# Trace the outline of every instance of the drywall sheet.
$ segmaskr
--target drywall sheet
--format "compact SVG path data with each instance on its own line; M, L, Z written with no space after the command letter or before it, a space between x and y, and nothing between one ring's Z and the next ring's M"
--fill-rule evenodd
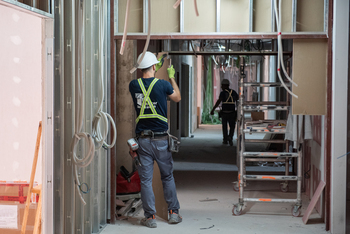
M327 56L327 39L294 39L293 44L293 62L292 75L293 79L298 85L298 87L293 86L293 92L299 97L297 98L293 97L292 102L292 114L317 115L326 115L326 94Z
M0 171L0 180L12 181L19 180L29 180L32 167L35 147L39 122L42 118L42 73L43 69L42 62L43 45L42 22L42 18L15 9L0 5L0 14L3 20L0 21L0 49L2 56L0 56L0 72L1 76L0 95L0 127L1 131L0 138L0 156L1 160ZM42 182L42 154L40 149L36 172L35 181Z
M223 32L249 32L249 14L250 16L249 7L249 1L245 0L221 0L220 13L220 31Z
M297 3L297 21L296 30L299 31L316 32L320 32L324 31L324 1L316 0L307 0L309 1L302 0L298 0Z
M201 32L216 32L216 0L201 0L197 1L197 5L199 16L197 17L195 12L194 3L193 1L182 1L184 5L184 32L196 33Z
M282 29L281 27L282 32L291 32L292 30L292 0L282 0Z
M180 7L177 7L175 10L171 1L157 0L152 0L151 7L151 12L152 16L151 21L151 32L154 33L169 33L180 32Z
M137 32L142 33L143 31L143 1L141 0L131 0L130 3L129 16L128 23L128 27L127 31L130 32ZM123 33L124 29L127 1L118 1L118 31L119 33Z
M271 0L254 0L253 5L253 31L256 32L271 32L272 30L271 23L272 17L272 9Z

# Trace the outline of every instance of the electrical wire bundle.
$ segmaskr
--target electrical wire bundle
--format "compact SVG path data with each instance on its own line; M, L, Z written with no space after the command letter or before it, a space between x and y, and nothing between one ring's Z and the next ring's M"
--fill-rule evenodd
M286 85L283 80L281 76L281 72L280 69L282 65L282 69L286 77L293 85L298 86L295 82L291 79L286 71L284 64L283 57L283 53L282 40L281 35L282 37L281 28L281 24L282 26L281 19L281 5L282 0L279 0L278 8L278 12L277 9L277 0L275 0L274 3L274 8L275 12L277 29L278 33L277 42L278 40L278 60L277 73L280 81L282 85L286 90L289 93L296 98L298 98L298 96L291 91Z
M99 76L100 83L99 98L100 102L98 107L99 107L94 117L92 124L92 133L96 142L97 142L96 150L99 150L102 146L105 148L111 148L115 145L117 132L115 124L113 119L110 114L106 113L102 111L103 107L104 91L104 81L102 72L104 67L103 52L104 32L103 15L103 11L100 5L99 23L100 21L99 30L100 39L99 42L99 54L100 52L99 71L100 71ZM111 123L114 131L112 143L110 144L107 143L106 140L108 136L109 128L108 119Z
M99 99L100 100L99 107L92 122L92 129L93 137L88 133L82 132L84 115L84 96L83 68L85 65L83 60L84 56L83 50L84 46L84 31L85 27L84 20L84 8L82 5L79 19L82 30L78 30L78 38L80 38L80 43L78 43L78 63L79 71L75 81L75 118L74 123L75 129L71 145L71 151L74 167L74 182L80 199L84 205L87 205L81 193L87 194L91 189L87 183L81 183L79 179L78 168L84 168L90 165L93 159L94 159L95 151L100 149L103 145L107 148L112 148L116 141L116 136L117 134L115 124L112 118L109 114L102 111L104 94L104 82L102 72L104 67L103 54L104 31L103 16L103 1L100 1L99 24L100 35L99 42L99 56L100 60L99 67L100 72L99 77L100 82ZM84 139L88 149L86 153L80 157L77 156L76 151L77 146L82 139ZM114 136L111 144L106 144L106 139L108 135L109 128L108 127L108 118L110 121L114 131ZM95 146L94 138L97 144L97 148ZM86 187L85 191L83 188L84 184Z

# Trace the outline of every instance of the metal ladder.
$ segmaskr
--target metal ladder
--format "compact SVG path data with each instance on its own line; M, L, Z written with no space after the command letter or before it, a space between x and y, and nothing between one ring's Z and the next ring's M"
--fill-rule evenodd
M302 168L302 154L301 147L299 147L298 152L246 152L245 143L269 143L286 144L286 150L288 150L289 142L284 140L262 139L245 139L245 134L259 133L270 134L285 134L286 130L285 128L276 129L271 127L245 127L245 122L244 113L259 110L272 110L289 111L289 96L286 102L244 102L244 87L282 87L280 83L268 83L264 82L260 83L256 82L248 83L244 82L245 75L244 70L245 66L244 57L240 57L241 62L240 67L239 92L238 114L237 121L237 154L238 158L237 163L239 168L238 173L238 181L234 182L234 190L239 192L239 202L233 205L232 213L237 216L241 214L244 208L244 203L247 202L284 203L294 203L292 210L292 215L296 217L300 215L301 211L300 209L302 205L301 194ZM297 181L297 193L295 199L258 198L252 198L244 197L244 190L249 180L262 181L283 181L280 188L282 192L286 192L289 190L288 181ZM286 166L285 175L246 175L246 162L262 162L285 162ZM297 158L297 176L289 176L289 158Z

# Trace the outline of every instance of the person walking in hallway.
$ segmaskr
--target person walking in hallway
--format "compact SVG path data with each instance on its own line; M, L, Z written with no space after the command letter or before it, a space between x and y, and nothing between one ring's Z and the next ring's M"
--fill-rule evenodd
M237 114L235 107L235 103L238 99L239 97L236 91L233 90L229 88L230 84L229 80L227 79L223 79L221 83L221 88L222 90L217 101L214 106L210 113L212 115L214 115L214 111L220 104L222 101L222 107L221 114L222 122L223 144L227 144L229 143L232 147L233 143L233 134L234 136L235 125ZM228 133L228 124L230 129Z
M157 227L156 218L155 199L152 187L153 167L154 161L156 161L160 170L164 193L164 198L168 205L169 218L168 223L175 224L182 222L182 218L179 214L180 205L177 196L174 177L173 176L173 163L172 154L168 148L169 142L167 115L167 97L176 102L181 101L181 94L175 80L175 70L172 65L168 70L169 82L165 80L155 78L155 72L162 66L162 62L158 61L155 55L147 51L138 68L142 70L142 78L129 82L129 89L137 115L135 132L138 140L139 147L136 152L130 152L133 157L138 155L141 165L137 166L141 181L141 197L145 218L141 219L141 224L148 227L153 228Z

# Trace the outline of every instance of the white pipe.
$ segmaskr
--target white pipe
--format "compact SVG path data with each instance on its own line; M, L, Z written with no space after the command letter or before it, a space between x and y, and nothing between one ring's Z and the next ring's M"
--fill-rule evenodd
M152 1L148 0L148 32L146 42L142 55L133 68L133 69L130 70L130 73L132 73L136 71L139 65L143 59L145 55L148 48L149 43L150 39L151 25L151 2Z
M127 35L128 20L130 5L130 0L127 0L126 12L125 19L124 30L121 46L120 51L120 53L122 56L125 48L125 43Z
M286 77L290 82L296 86L298 85L293 81L292 80L285 71L283 61L283 51L281 35L281 0L279 2L279 13L277 10L277 0L275 0L274 3L274 7L275 11L276 21L278 33L278 38L277 42L278 46L278 62L277 71L278 77L282 85L286 90L287 92L296 98L298 98L298 96L291 91L285 84L281 76L280 68L282 62L282 70L284 70Z
M100 73L99 74L100 85L99 96L98 100L100 100L99 107L94 117L92 124L92 132L95 140L98 144L95 150L99 150L103 145L109 148L111 148L115 145L117 133L116 127L113 118L109 114L102 111L103 107L104 93L104 81L102 72L104 67L103 51L104 39L104 34L103 11L100 10L99 27L100 32L99 33L100 36L99 41L99 50L100 54L99 59L100 57L99 69ZM110 120L114 133L112 143L108 144L106 141L108 134L109 130L108 119ZM101 125L100 120L103 120ZM102 9L102 6L99 8Z

